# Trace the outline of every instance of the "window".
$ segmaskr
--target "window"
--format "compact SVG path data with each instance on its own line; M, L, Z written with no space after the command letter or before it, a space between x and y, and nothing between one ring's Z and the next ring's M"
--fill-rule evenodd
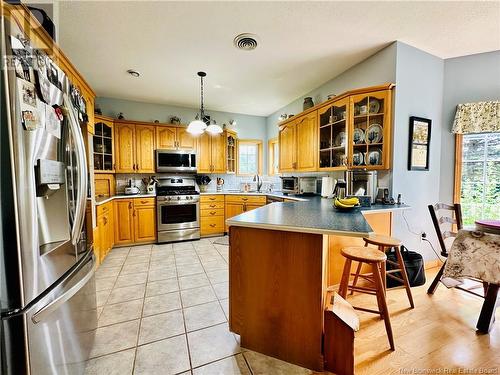
M272 139L268 141L268 175L274 175L278 174L279 170L279 145L277 137Z
M500 133L481 133L479 134L464 134L462 137L462 143L461 147L462 153L461 159L460 200L464 225L471 225L478 219L500 219Z
M262 141L256 140L238 140L238 165L237 174L242 175L249 175L262 174Z

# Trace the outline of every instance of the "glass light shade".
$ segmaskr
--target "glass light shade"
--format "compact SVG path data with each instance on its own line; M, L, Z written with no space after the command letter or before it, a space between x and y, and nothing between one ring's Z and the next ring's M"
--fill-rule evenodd
M215 134L219 134L223 132L223 131L222 127L221 127L215 123L215 120L213 123L208 126L205 130L209 133L213 135Z
M207 127L207 125L202 121L197 119L192 121L188 124L187 132L194 135L199 135L203 133Z

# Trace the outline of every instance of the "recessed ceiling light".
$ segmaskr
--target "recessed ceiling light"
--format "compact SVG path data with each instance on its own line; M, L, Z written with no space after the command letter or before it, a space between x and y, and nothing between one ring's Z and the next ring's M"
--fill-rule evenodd
M130 70L127 70L127 73L131 75L131 76L136 78L140 77L140 72L132 69L128 69Z
M249 51L256 49L258 44L258 39L259 39L257 35L249 33L243 33L236 36L233 41L235 47L242 50Z

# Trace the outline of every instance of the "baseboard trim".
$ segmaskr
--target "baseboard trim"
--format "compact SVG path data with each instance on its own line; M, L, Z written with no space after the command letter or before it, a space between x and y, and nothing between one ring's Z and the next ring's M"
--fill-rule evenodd
M441 266L443 263L442 261L438 259L433 259L435 260L426 261L424 264L424 269L426 270L434 268L441 267Z

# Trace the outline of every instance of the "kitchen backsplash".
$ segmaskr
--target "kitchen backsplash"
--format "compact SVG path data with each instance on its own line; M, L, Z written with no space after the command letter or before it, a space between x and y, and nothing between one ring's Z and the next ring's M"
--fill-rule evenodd
M207 191L216 191L216 179L219 177L224 179L223 190L236 190L241 189L243 184L248 183L251 185L252 189L256 189L256 182L253 181L253 176L238 176L234 174L208 174L212 181L209 183ZM142 181L143 178L149 179L152 175L158 178L169 176L166 174L116 174L116 190L117 194L123 194L126 187L131 179L133 186L138 186L142 193L146 193L146 187ZM261 176L263 182L262 191L269 191L269 188L272 184L272 191L281 191L281 179L277 176L265 176ZM320 173L316 172L308 173L284 173L283 176L315 176L319 178L329 175L336 179L344 178L343 172ZM391 187L391 172L378 171L378 186L385 187Z

